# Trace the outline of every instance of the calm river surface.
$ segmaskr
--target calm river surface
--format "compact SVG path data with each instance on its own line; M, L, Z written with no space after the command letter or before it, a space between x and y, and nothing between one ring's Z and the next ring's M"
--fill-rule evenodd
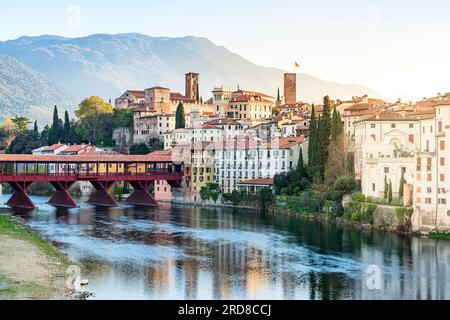
M450 242L402 237L377 233L362 233L316 222L306 221L298 218L261 215L252 212L172 206L150 209L119 208L115 209L99 209L88 207L67 211L58 211L45 204L46 198L33 197L40 210L24 216L28 224L52 241L74 261L82 266L84 277L91 282L85 289L95 293L95 299L450 299ZM381 290L368 286L368 271L380 270ZM9 211L2 208L3 215Z

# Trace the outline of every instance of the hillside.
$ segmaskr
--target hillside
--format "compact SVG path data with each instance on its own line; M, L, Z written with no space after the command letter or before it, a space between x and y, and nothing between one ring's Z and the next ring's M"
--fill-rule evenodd
M282 88L283 70L259 66L230 51L224 47L216 45L207 39L195 37L169 38L165 37L152 37L140 34L121 34L115 35L97 34L85 37L72 39L53 36L25 37L0 43L0 54L9 55L45 75L52 81L80 99L92 95L99 95L107 99L113 99L127 89L142 89L157 85L170 87L174 91L184 92L184 74L191 71L201 73L201 94L205 97L211 97L210 92L214 85L227 85L235 88L239 84L241 88L252 89L275 95L278 85ZM301 74L298 83L299 99L306 102L320 102L326 93L335 98L345 99L357 95L367 94L374 97L383 97L378 93L359 85L345 85L334 82L328 82L306 74Z
M57 86L43 75L37 72L13 58L0 55L0 121L9 116L20 115L25 115L34 120L38 120L41 127L51 120L54 105L58 105L61 111L67 110L72 114L77 104L77 100L71 96L63 89Z

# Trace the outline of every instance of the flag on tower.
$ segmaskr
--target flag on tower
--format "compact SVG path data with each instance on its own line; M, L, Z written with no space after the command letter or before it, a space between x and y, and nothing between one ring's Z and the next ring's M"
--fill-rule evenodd
M297 62L295 62L295 66L296 68L300 68L300 64Z

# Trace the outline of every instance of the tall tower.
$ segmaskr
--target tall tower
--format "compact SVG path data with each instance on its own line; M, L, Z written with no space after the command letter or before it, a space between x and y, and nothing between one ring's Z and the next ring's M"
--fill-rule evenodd
M285 103L288 104L296 104L297 102L297 75L294 73L285 73L284 76L284 87Z
M200 100L199 87L199 74L197 73L187 73L186 76L186 89L185 94L186 98L197 102Z

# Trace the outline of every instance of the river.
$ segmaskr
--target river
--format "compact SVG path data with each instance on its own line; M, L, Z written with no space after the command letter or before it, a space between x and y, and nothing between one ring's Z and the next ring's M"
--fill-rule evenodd
M381 233L363 233L329 224L294 217L262 215L253 212L165 205L159 208L146 209L130 208L99 209L86 206L72 210L57 210L45 205L46 198L32 197L39 209L33 213L22 215L30 226L52 241L76 263L82 266L83 274L90 282L85 289L95 294L95 299L265 299L450 299L450 242L405 237Z

